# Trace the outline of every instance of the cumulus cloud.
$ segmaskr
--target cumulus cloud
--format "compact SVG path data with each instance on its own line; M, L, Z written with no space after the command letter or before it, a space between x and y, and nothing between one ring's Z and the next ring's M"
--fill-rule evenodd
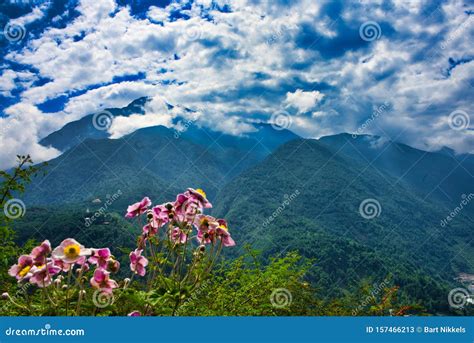
M135 5L121 6L112 0L81 0L73 10L77 15L63 25L46 26L40 35L29 38L22 47L7 48L3 54L0 95L9 101L0 120L5 137L15 137L19 132L2 124L15 120L27 120L17 109L26 109L31 121L23 130L30 137L19 145L13 142L9 152L0 155L3 166L11 165L14 158L6 156L16 149L38 153L39 159L47 159L58 153L38 146L37 141L66 123L107 107L122 107L140 96L156 97L176 106L172 111L158 111L149 104L146 115L117 118L110 129L114 138L146 125L170 125L173 118L192 114L199 124L237 135L253 130L250 121L268 121L275 112L285 110L295 115L290 129L306 137L317 137L343 132L355 132L363 126L366 133L389 137L423 149L449 146L460 152L473 152L472 130L454 131L443 119L459 107L471 111L470 94L474 77L474 53L470 43L472 35L472 9L455 0L434 6L421 2L414 4L395 2L384 7L376 2L339 3L334 1L316 2L311 0L262 2L239 0L173 2L165 7L151 6L137 16L131 8ZM358 28L366 21L376 21L382 30L379 39L368 41L361 39ZM44 102L55 102L62 97L66 98L65 104L44 114ZM391 107L365 125L375 109L389 102ZM34 9L25 20L39 22L43 12ZM196 111L179 113L185 107Z
M307 112L315 107L317 103L321 101L324 95L318 91L308 91L306 92L300 89L299 89L292 93L288 92L286 95L285 103L289 106L293 106L293 107L297 108L299 113L303 113Z
M26 104L17 104L8 108L7 114L10 116L6 118L0 118L0 151L0 169L4 169L12 167L15 163L16 155L25 155L30 154L35 162L48 160L58 156L61 152L53 148L47 148L37 143L37 137L41 135L42 131L47 125L41 119L40 111L36 107ZM53 117L50 121L54 121Z

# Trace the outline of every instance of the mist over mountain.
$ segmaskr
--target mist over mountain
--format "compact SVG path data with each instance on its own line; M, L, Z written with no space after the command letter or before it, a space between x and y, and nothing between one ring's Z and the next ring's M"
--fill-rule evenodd
M211 199L225 183L248 168L258 163L281 144L299 137L290 131L273 129L269 124L255 124L255 131L246 136L234 136L211 130L192 123L180 131L162 126L149 127L140 129L119 139L104 139L102 130L98 137L93 131L98 131L91 123L91 117L66 125L67 126L44 139L68 150L57 158L48 162L46 177L33 181L39 191L30 193L26 198L29 203L39 205L66 203L90 200L113 193L120 189L125 189L123 199L132 200L147 194L147 189L154 189L159 194L158 200L178 189L184 189L192 185L206 189ZM72 136L69 131L78 129L79 135Z
M429 152L413 148L407 145L391 141L382 137L365 135L357 136L345 134L323 137L319 140L326 145L328 149L337 154L345 154L349 159L353 159L365 166L374 168L382 177L385 172L394 178L390 180L385 178L386 182L394 186L403 185L419 194L424 200L431 201L437 200L449 206L459 204L463 197L474 192L474 171L473 156L468 154L456 156L452 149L446 148L438 152ZM474 203L470 208L471 212L474 208Z

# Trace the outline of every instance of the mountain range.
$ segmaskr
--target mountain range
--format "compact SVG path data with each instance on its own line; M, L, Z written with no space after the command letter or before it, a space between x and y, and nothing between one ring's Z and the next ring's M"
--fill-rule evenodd
M446 310L446 296L458 273L474 274L474 249L472 237L474 206L470 196L474 191L474 157L470 155L456 155L447 149L437 152L423 151L377 136L341 134L314 139L304 139L288 130L267 124L252 124L255 131L239 136L229 135L189 121L184 130L155 126L140 129L119 139L110 139L108 132L94 128L92 114L67 125L43 139L41 144L59 149L64 154L48 162L46 177L37 177L23 199L29 208L25 217L16 223L20 240L31 236L39 238L47 234L59 240L74 232L92 244L118 236L128 236L132 228L120 217L127 205L147 195L156 203L173 199L175 194L189 187L204 188L215 205L211 214L226 218L238 245L228 256L237 256L246 242L261 250L266 257L290 250L298 250L302 255L315 261L311 273L315 285L331 294L337 294L365 277L381 281L389 275L400 285L408 298L420 300L433 312ZM109 206L110 219L101 218L91 226L84 228L84 217L101 206L103 201L119 191L121 195ZM142 113L148 98L141 98L121 109L107 109L114 117ZM460 211L455 210L465 198L470 200ZM446 226L440 223L448 216L452 217ZM47 229L37 230L44 222L48 222ZM111 223L115 233L111 236Z

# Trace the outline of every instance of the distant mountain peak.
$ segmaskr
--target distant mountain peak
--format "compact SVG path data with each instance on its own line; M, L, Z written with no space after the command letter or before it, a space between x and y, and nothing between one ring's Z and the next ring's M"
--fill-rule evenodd
M117 134L110 132L109 128L114 118L121 117L129 117L136 114L147 115L159 115L161 111L171 117L171 128L167 125L163 123L152 125L153 126L161 126L166 125L175 135L180 136L185 132L189 137L201 125L193 119L190 119L196 111L187 107L171 104L161 97L157 96L153 97L146 96L135 99L126 106L121 108L105 108L96 112L85 116L78 120L68 123L61 128L42 139L39 143L47 147L53 147L63 152L73 147L87 139L99 139L110 138L113 133L113 138L117 138L123 135L127 135L143 128L138 127L130 131ZM269 151L278 146L282 141L286 141L300 137L287 129L276 129L272 124L260 122L262 123L247 123L254 126L256 131L243 133L242 136L248 137L257 140L263 136L266 136L264 140L268 145ZM106 125L102 127L96 124L97 118L102 116L107 121ZM163 134L163 128L156 129ZM208 128L209 131L216 132L213 128ZM144 132L152 132L155 130L151 129Z
M443 147L437 151L436 152L450 157L454 157L456 156L456 152L452 149L448 147L444 146L446 147Z

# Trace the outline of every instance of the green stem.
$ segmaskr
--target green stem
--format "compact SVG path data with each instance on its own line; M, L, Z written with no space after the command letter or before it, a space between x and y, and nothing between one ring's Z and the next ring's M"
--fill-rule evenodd
M67 283L66 296L66 316L68 315L69 299L69 293L70 283L72 275L72 265L68 273Z

